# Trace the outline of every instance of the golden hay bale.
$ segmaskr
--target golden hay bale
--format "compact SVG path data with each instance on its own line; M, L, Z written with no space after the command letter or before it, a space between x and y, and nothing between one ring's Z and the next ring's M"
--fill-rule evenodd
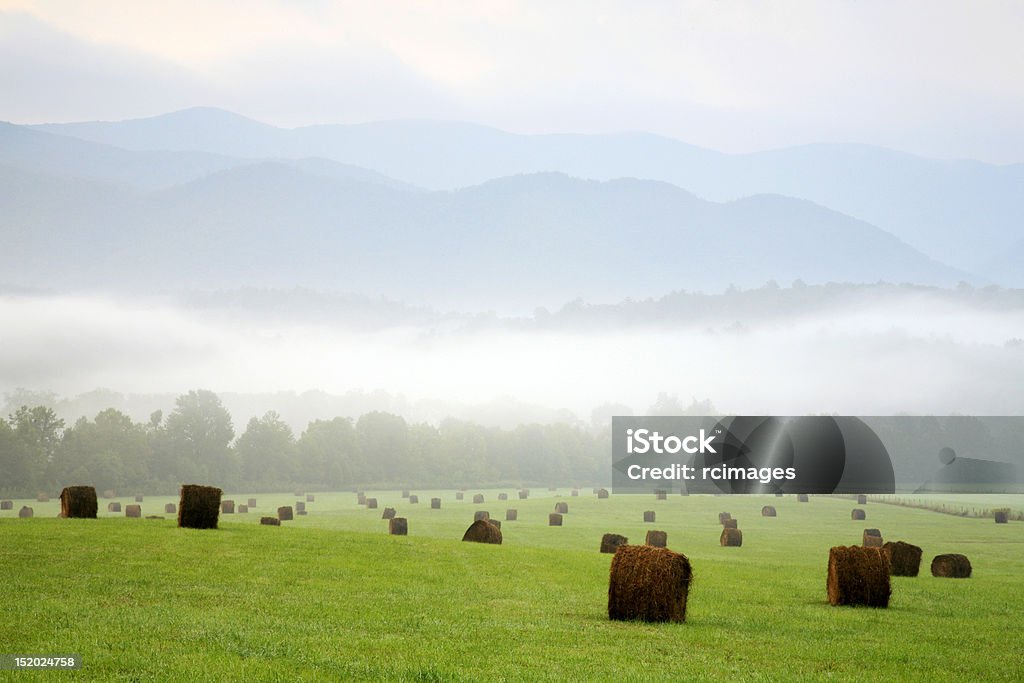
M260 520L260 525L269 525L280 526L281 522L279 518L275 517L263 516Z
M724 521L722 526L726 529L738 529L738 520L731 518Z
M122 510L120 502L112 502L108 504L108 512L121 512Z
M774 506L767 505L762 508L761 513L763 517L777 517L777 512Z
M389 520L389 535L407 535L408 531L408 523L406 518L398 517L394 517Z
M0 501L0 510L13 510L13 501L9 500Z
M742 547L742 531L737 528L725 527L722 531L720 538L720 545L724 547Z
M378 502L376 498L366 498L366 505L367 509L378 509Z
M441 499L436 497L431 499L431 509L440 509L441 507Z
M475 494L473 497L472 502L475 504L480 504L484 502L484 496L481 494Z
M462 541L495 544L502 544L502 533L498 528L486 520L475 520L469 527L463 536Z
M892 575L914 577L918 576L922 553L922 549L915 545L901 541L883 543L882 551L890 563L890 571Z
M797 498L798 502L802 503L806 503L810 501L809 500L808 494L804 493L800 493L802 494L798 494Z
M164 507L165 513L170 514L176 514L177 510L175 503L167 503Z
M507 501L508 499L508 494L506 493L499 493L497 497L498 501Z
M125 507L125 516L128 518L141 518L142 514L141 506L137 504L130 504Z
M223 500L221 503L221 514L233 514L235 511L235 504L233 500Z
M663 548L667 546L667 532L658 530L650 530L646 532L645 543L646 545L650 546Z
M396 517L396 510L391 507L385 507L382 514L382 519L392 519Z
M136 503L140 503L144 501L143 495L136 495L134 499Z
M510 508L506 510L506 521L517 521L517 509Z
M418 495L413 494L409 496L408 501L411 504L418 504L419 500L418 499Z
M464 500L464 493L460 491L456 493L456 500Z
M643 511L643 521L652 523L656 521L656 514L654 510Z
M608 613L611 620L638 620L650 622L681 622L685 621L689 585L692 580L692 569L687 556L659 547L619 545L611 562L608 597Z
M555 504L554 512L561 514L568 514L568 504L564 502L559 502Z
M1000 524L1004 524L1008 523L1010 509L998 509L993 511L995 523Z
M617 534L607 533L602 536L600 548L600 553L614 553L619 546L628 544L628 538Z
M655 490L655 494L656 500L667 500L667 491L662 489L658 489L660 490Z
M95 488L91 486L70 486L63 489L60 495L61 510L60 516L64 518L96 518L98 509L97 497Z
M483 520L489 520L490 516L488 511L480 510L475 512L474 517L474 521Z
M26 506L22 506L18 514L19 518L31 518L34 516L34 512L33 508Z
M306 497L306 502L315 502L315 495L311 494L307 494Z
M518 496L520 500L524 500L528 499L530 493L526 490L521 490L518 492Z
M931 564L931 572L934 577L957 578L970 578L972 573L972 567L968 558L961 554L942 554L934 557Z
M278 519L282 521L290 521L294 519L292 506L282 506L278 508Z
M238 514L244 514L248 513L248 506L244 504L239 504L237 510Z
M880 530L872 528L864 529L861 543L864 547L881 548L883 545L883 541Z
M305 502L301 501L297 501L294 507L296 512L300 514L305 512L306 508L305 506Z
M492 519L488 519L487 521L496 527L500 530L501 528L501 524L502 524L500 520Z
M854 508L851 512L851 519L858 521L866 520L866 512L862 509L858 508Z
M891 593L889 560L879 547L837 546L830 549L828 564L827 593L829 603L834 606L847 605L860 605L887 608Z
M563 522L563 518L562 514L558 513L549 513L549 526L562 526Z
M720 512L718 516L719 522L720 524L724 524L726 520L731 519L731 514L727 512Z
M857 504L860 505L866 505L868 501L867 500L867 496L864 494L859 494L857 497Z
M603 488L599 488L597 491L597 499L605 499L609 498L609 492Z
M183 485L181 488L178 509L178 526L183 528L206 529L216 529L218 524L222 490L216 487L193 485Z
M247 502L247 506L250 508L254 508L257 506L256 499L257 498L249 498Z

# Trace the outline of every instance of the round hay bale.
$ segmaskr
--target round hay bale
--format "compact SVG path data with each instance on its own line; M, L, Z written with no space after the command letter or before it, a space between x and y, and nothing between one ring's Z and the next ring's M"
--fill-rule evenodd
M558 513L563 515L568 513L568 504L564 502L559 502L555 504L554 512Z
M315 495L313 494L307 494L306 497L306 502L315 502Z
M141 506L137 504L130 504L125 507L125 516L128 518L142 518L142 513Z
M176 514L177 510L175 503L166 503L164 509L166 514Z
M378 502L376 498L366 498L366 505L367 509L378 509Z
M401 497L406 499L409 498L410 494L410 490L406 489L403 489L401 493Z
M468 528L463 536L462 541L494 544L502 544L502 535L501 530L486 520L480 519L473 522Z
M418 499L418 495L413 494L409 496L408 501L411 504L418 504L419 500Z
M221 514L233 514L235 511L235 504L233 500L223 500L221 503Z
M742 531L734 527L727 527L722 530L720 537L720 545L724 547L742 547Z
M529 493L529 492L525 490L521 490L518 492L518 496L520 500L524 500L528 499Z
M914 577L918 576L922 553L922 549L915 545L900 541L884 543L882 550L889 562L891 575Z
M506 521L517 521L517 509L510 508L506 510Z
M578 497L579 495L579 489L572 489L571 492L571 497Z
M134 499L136 503L140 503L144 501L143 495L135 495Z
M400 517L394 517L389 520L389 535L408 535L408 523L406 518Z
M608 608L609 620L637 620L649 622L681 622L685 621L689 585L692 579L692 570L688 557L661 547L619 545L611 562L608 597Z
M263 516L260 520L260 525L267 525L280 526L281 522L279 518L275 517Z
M296 510L295 514L300 516L304 516L308 514L307 510L303 509L304 510Z
M656 515L655 511L651 510L643 511L643 521L646 523L654 523L656 520Z
M296 501L294 508L297 513L301 514L306 511L305 502L303 501Z
M508 494L506 493L499 493L497 497L498 501L507 501L508 499Z
M436 497L431 499L431 509L441 509L441 499Z
M108 512L122 512L121 502L112 502L108 504Z
M460 501L464 500L464 493L460 491L456 493L456 500Z
M828 564L827 587L828 602L833 606L848 605L860 605L884 608L888 606L891 593L889 560L879 547L838 546L830 549Z
M26 506L22 506L19 511L18 516L20 518L30 518L34 517L34 512L33 508Z
M880 548L883 546L883 540L879 529L869 528L863 530L862 544L865 547Z
M59 515L64 518L96 518L98 509L97 495L94 486L70 486L63 489L60 495L61 510Z
M291 506L282 506L278 508L278 519L281 521L290 521L294 519L293 514L293 510Z
M857 504L860 505L866 505L868 501L867 500L867 496L864 494L859 494L857 497Z
M488 511L480 510L475 512L474 517L474 521L481 520L489 520L490 516Z
M999 509L993 511L995 523L1000 524L1004 524L1008 523L1010 510L1006 509Z
M382 519L386 519L390 520L396 517L396 510L391 507L385 507L382 514Z
M207 529L216 529L218 524L222 492L221 488L198 485L182 485L180 493L180 498L178 506L178 526L182 528Z
M667 500L667 491L662 489L655 491L655 496L656 500Z
M731 519L731 514L727 512L720 512L718 516L719 522L720 524L724 524L726 520Z
M730 518L723 522L723 529L738 529L738 520Z
M497 527L500 531L502 523L500 520L494 519L490 519L490 517L487 521L496 527Z
M777 517L777 512L774 506L767 505L762 508L761 513L763 517Z
M115 496L115 491L113 490L108 490L110 489L103 491L103 498L107 499L114 498Z
M549 513L549 526L563 526L563 518L562 514L558 513Z
M953 578L970 578L972 574L972 567L968 558L961 554L942 554L934 557L931 563L931 572L934 577Z
M480 504L484 502L484 496L481 494L475 494L473 497L472 502L475 504Z
M603 488L599 488L597 491L597 499L605 499L609 498L609 492Z
M247 502L247 506L251 509L251 508L255 508L257 506L256 502L256 498L249 498Z
M646 532L645 543L646 545L650 546L663 548L667 546L667 532L658 530L650 530Z
M299 490L294 493L295 497L302 497L305 495L303 491Z
M615 553L617 548L620 546L628 544L628 538L617 534L607 533L602 536L600 547L600 553Z
M851 520L861 521L866 520L866 512L862 509L858 508L854 508L851 512Z
M367 503L367 499L365 495L365 494L361 493L357 493L357 504L360 505L366 505Z
M797 498L798 502L802 503L806 503L810 501L809 500L808 494L804 493L800 493L802 494L798 494Z
M37 502L49 502L49 498L48 494L44 493L39 493L37 496Z
M0 502L0 510L13 510L13 500L4 500Z
M248 506L244 504L239 504L237 510L238 514L244 514L248 513Z

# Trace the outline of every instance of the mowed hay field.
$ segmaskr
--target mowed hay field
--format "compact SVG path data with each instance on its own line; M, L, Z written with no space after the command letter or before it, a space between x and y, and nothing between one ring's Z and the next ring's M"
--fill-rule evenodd
M15 501L14 510L0 512L0 560L4 598L0 602L0 652L8 654L82 654L84 673L0 672L8 681L72 675L89 680L396 680L425 681L576 680L1021 680L1024 671L1024 523L955 517L924 510L812 495L810 502L764 496L616 496L600 501L586 488L574 499L567 490L534 492L524 501L508 488L510 501L497 501L497 490L483 490L484 504L456 500L454 491L414 491L421 503L411 504L396 491L366 491L380 502L377 511L358 506L355 493L317 493L308 513L278 527L260 526L259 518L305 498L276 494L228 494L237 504L258 498L250 513L221 515L220 530L178 530L173 514L162 520L131 519L106 511L108 500L100 499L100 520L57 520L59 502ZM620 533L641 544L648 528L668 531L668 548L688 555L694 571L685 624L609 622L606 611L610 555L597 552L603 532ZM830 607L825 599L826 568L830 546L859 544L864 527L879 527L885 540L907 540L925 549L919 578L894 577L890 609ZM502 521L503 546L465 543L459 540L479 509ZM972 579L933 579L928 563L939 553L964 553L974 566ZM720 547L718 512L730 512L743 532L743 547ZM389 536L381 514L388 505L409 521L409 536ZM160 514L173 497L145 497L142 514ZM547 526L556 501L570 505L561 527ZM16 519L22 504L35 508L35 519ZM866 521L850 520L853 507L865 507ZM656 510L657 523L643 523L643 510ZM762 506L775 505L777 518L761 517ZM504 521L509 506L518 509L518 521ZM429 509L434 496L443 499L441 510Z

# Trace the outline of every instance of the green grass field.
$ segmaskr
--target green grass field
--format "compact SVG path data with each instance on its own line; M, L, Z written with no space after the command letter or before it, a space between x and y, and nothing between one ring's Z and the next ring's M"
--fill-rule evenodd
M98 520L57 520L58 503L15 501L15 510L0 512L0 556L3 572L0 612L0 654L82 654L83 672L0 672L5 681L46 679L191 681L334 680L483 681L518 680L966 680L1021 680L1024 674L1024 524L958 517L870 502L865 523L849 520L853 501L819 496L802 505L794 498L689 496L655 502L652 496L617 496L599 501L587 489L574 499L567 492L534 491L529 500L496 501L496 491L484 491L486 503L456 502L454 492L415 491L422 502L412 506L396 492L367 492L409 519L409 537L390 537L380 511L357 506L354 494L317 493L308 515L274 528L258 525L259 517L296 500L295 496L255 494L259 505L248 514L222 515L219 531L178 530L174 520L129 519L102 509ZM669 547L690 556L694 569L686 624L611 623L605 614L609 556L597 553L602 532L616 532L640 543L649 527L668 531ZM879 527L887 540L907 540L925 548L921 577L894 579L890 609L829 607L824 594L829 546L859 543L864 527ZM503 546L459 542L478 508L503 521L506 507L519 509L519 522L503 522ZM974 576L968 580L934 579L927 569L932 555L962 552L973 562ZM745 534L742 548L719 547L719 511L730 511ZM556 499L570 503L564 527L546 526ZM145 498L142 514L161 514L168 498ZM14 519L22 503L35 508L35 519ZM778 518L760 517L764 504L776 505ZM646 509L657 510L657 523L641 522ZM443 510L430 510L432 495L443 498ZM243 503L249 494L226 496Z

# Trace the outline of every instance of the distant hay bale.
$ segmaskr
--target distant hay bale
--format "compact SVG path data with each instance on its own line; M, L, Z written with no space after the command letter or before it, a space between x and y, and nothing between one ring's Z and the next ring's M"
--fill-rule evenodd
M554 512L561 514L568 514L568 504L564 502L559 502L555 504Z
M857 504L860 505L866 505L868 501L867 500L867 496L864 494L859 494L857 497Z
M48 494L44 493L39 493L37 496L37 502L48 502L49 498Z
M460 500L458 501L464 500L464 493L460 491L456 493L456 500Z
M291 506L282 506L277 509L278 515L278 519L281 521L289 521L293 520L293 510Z
M804 493L800 493L802 494L798 494L797 498L798 502L802 503L806 503L810 501L809 500L808 494Z
M998 509L993 511L995 523L1000 524L1004 524L1008 523L1010 510L1008 509Z
M249 498L247 502L247 506L250 508L254 508L257 506L256 499L257 498Z
M390 520L396 517L396 510L391 507L385 507L382 514L381 518Z
M858 508L854 508L851 512L851 519L861 521L866 519L866 512L862 509Z
M177 510L175 503L168 503L164 505L164 510L166 514L176 514Z
M506 514L505 521L517 521L517 517L518 511L515 509L510 508L506 510Z
M140 503L144 501L143 495L135 495L134 499L136 503Z
M114 498L115 494L114 490L108 490L110 489L103 491L103 498L107 499Z
M600 553L614 553L619 546L628 544L628 538L617 534L607 533L602 536L600 548Z
M389 520L389 535L408 535L408 525L407 518L399 517L394 517Z
M597 499L605 499L609 498L609 492L603 488L599 488L597 491Z
M366 505L367 509L378 509L378 502L376 498L366 498Z
M137 504L130 504L125 507L125 516L128 518L141 518L142 514L141 506Z
M299 490L298 490L293 494L297 497L302 497L305 495L303 491Z
M637 620L649 622L681 622L685 621L689 585L692 579L692 569L687 556L659 547L620 545L615 552L610 568L608 599L608 615L611 620Z
M922 549L915 545L901 541L883 543L882 551L890 563L890 575L914 577L918 576L922 554Z
M235 511L235 504L233 500L223 500L221 503L221 514L233 514Z
M507 501L508 499L508 494L503 492L498 494L497 499L500 501Z
M723 521L723 528L728 529L738 529L738 522L735 518L731 518Z
M441 499L436 497L431 499L431 509L441 509Z
M488 511L480 510L475 512L474 517L474 521L483 520L489 520L490 516Z
M466 531L461 541L495 544L502 544L502 535L501 530L486 520L481 519L473 522Z
M571 497L578 497L579 495L579 489L572 489L571 492Z
M315 502L315 495L313 494L307 494L306 497L306 502Z
M761 513L763 517L777 517L777 512L775 506L767 505L762 507Z
M0 510L13 510L13 501L9 500L0 501Z
M646 532L645 543L646 545L650 546L663 548L667 546L667 532L658 530L650 530Z
M178 507L178 526L183 528L204 529L213 529L217 528L221 503L222 490L216 487L193 485L182 485Z
M737 528L727 527L722 530L720 537L720 545L724 547L742 547L742 531Z
M529 492L525 490L521 490L518 492L518 496L520 500L524 500L528 499L529 495Z
M480 504L484 502L484 496L481 494L475 494L473 497L472 502L475 504Z
M727 512L720 512L718 516L719 523L723 525L726 520L731 519L731 514Z
M868 528L863 530L862 543L863 547L881 548L883 545L883 541L880 530L872 528Z
M357 504L360 505L366 505L367 503L367 499L365 495L365 494L361 493L357 493Z
M300 516L304 516L308 514L308 510L302 509L304 510L297 510L296 509L295 514Z
M237 512L240 514L244 514L248 513L248 506L244 504L239 504L237 508Z
M667 500L667 491L662 489L658 489L660 490L655 490L655 494L656 500Z
M403 489L401 493L401 497L404 498L409 498L410 494L410 490L406 489Z
M419 500L418 499L418 495L413 494L409 496L408 501L411 504L418 504Z
M502 524L500 520L492 519L488 519L487 521L496 527L500 530L501 528L501 524Z
M33 508L26 506L22 506L18 514L18 518L31 518L34 516L34 512Z
M888 606L891 593L889 560L879 547L837 546L830 549L828 564L827 587L828 602L833 606L848 605L859 605L884 608Z
M70 486L63 489L60 495L61 510L59 515L64 518L97 518L98 504L95 488L91 486Z
M260 520L260 525L267 525L280 526L280 519L276 517L263 516Z
M109 502L108 505L108 512L121 512L122 510L120 502Z
M972 567L968 558L961 554L942 554L934 557L931 563L931 572L934 577L955 578L970 578L972 573Z
M549 513L549 526L563 526L563 518L562 514L558 513Z
M296 501L294 508L296 512L301 513L306 511L305 502L301 501Z
M656 516L655 511L651 510L643 511L643 521L646 522L652 523L656 521Z

